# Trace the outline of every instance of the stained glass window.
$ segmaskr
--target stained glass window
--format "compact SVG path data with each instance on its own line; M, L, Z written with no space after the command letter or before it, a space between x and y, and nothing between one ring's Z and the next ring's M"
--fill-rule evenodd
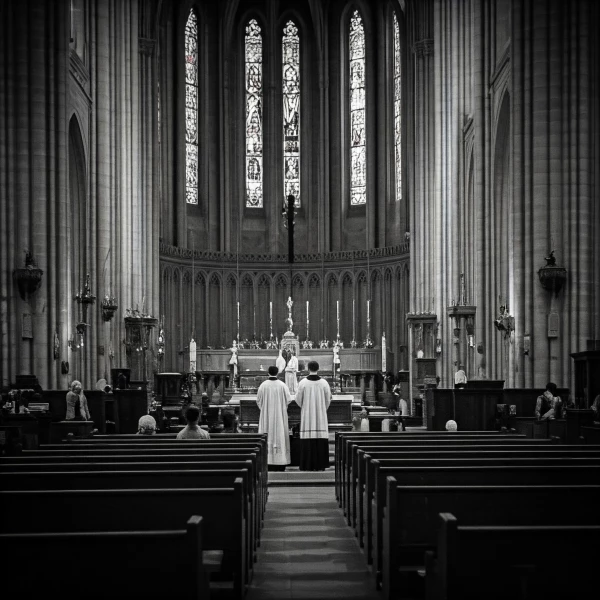
M296 206L300 206L300 142L299 138L300 126L300 74L299 43L298 29L292 21L288 21L284 29L282 47L283 115L284 165L284 200L290 195L294 196Z
M246 102L246 207L263 207L263 137L262 88L262 39L261 30L256 20L252 18L246 27L245 50Z
M393 48L394 56L394 136L395 158L396 192L396 201L402 200L402 155L401 142L402 138L401 121L401 58L400 37L399 24L394 11L393 20L393 34L394 44Z
M186 202L192 204L198 204L198 25L196 15L192 8L187 20L185 30L185 117L186 139Z
M351 153L350 162L351 172L350 183L351 205L361 205L366 203L366 97L365 74L365 38L363 22L358 10L355 10L350 19L349 42L350 92L350 141Z

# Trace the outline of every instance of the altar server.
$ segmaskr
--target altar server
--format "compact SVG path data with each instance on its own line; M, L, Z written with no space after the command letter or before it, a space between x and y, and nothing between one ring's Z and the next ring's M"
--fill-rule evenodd
M289 360L285 368L285 382L288 387L290 392L292 395L296 394L298 386L297 378L298 364L298 360L294 353L292 349L288 349L289 356Z
M301 424L300 428L301 448L300 470L323 470L329 466L329 437L327 413L332 397L331 389L327 381L318 375L319 364L315 361L309 361L307 367L310 375L299 382L295 401L301 408Z
M268 466L270 471L284 471L286 465L290 463L290 445L287 408L292 399L287 385L277 378L278 372L277 366L270 366L268 370L269 378L261 383L257 393L257 404L261 412L258 429L258 433L267 433L268 457Z

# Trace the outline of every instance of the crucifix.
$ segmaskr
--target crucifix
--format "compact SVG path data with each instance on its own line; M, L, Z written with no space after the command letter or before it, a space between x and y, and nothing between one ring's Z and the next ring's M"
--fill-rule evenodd
M296 214L295 209L295 199L293 195L288 195L282 213L284 220L284 227L286 227L288 231L288 263L294 263L294 229L295 221L294 219Z

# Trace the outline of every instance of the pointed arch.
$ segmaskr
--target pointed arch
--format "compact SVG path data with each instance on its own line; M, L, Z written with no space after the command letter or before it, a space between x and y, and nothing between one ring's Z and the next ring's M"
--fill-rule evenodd
M356 206L366 204L367 178L367 143L366 102L366 50L365 29L362 15L357 7L351 12L348 29L348 61L349 75L348 84L350 128L350 205Z
M70 239L72 267L71 272L71 281L72 289L77 290L85 279L88 266L87 248L88 244L87 207L88 202L86 158L82 134L77 116L73 114L69 123L69 192L70 226L71 232Z
M185 196L187 204L198 204L199 190L199 182L198 178L199 168L199 61L198 50L199 46L198 31L198 17L196 9L192 6L187 18L185 28L185 165Z
M393 161L394 169L394 181L395 199L397 202L402 200L402 183L403 179L402 174L403 155L402 148L402 67L402 50L403 46L401 36L401 30L398 16L396 10L392 9L392 38L393 42L392 46L393 60L393 137L394 157Z
M252 17L246 21L244 45L245 83L245 139L246 157L245 166L246 198L245 205L249 208L263 208L263 202L263 91L263 41L262 30L256 18Z
M300 39L296 22L290 17L283 28L282 45L282 92L283 108L282 112L283 120L283 161L284 199L293 194L295 200L295 205L300 207L300 185L301 163L300 147L301 115L301 90Z

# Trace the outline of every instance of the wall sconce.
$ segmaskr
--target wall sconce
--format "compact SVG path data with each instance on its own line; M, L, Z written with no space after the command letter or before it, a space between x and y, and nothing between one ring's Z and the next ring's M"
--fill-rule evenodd
M556 259L554 255L555 250L551 250L549 256L545 257L546 265L538 270L538 275L541 285L545 290L554 292L557 296L567 279L567 269L556 265Z
M21 298L25 300L37 291L41 283L43 272L40 268L38 268L31 251L26 251L25 264L25 268L18 268L13 271L13 279L17 285Z
M435 350L437 354L441 354L442 350L441 342L442 342L441 338L437 338L436 341L436 346Z
M104 298L101 303L102 313L102 317L105 322L110 321L113 317L118 307L118 304L116 298L107 294Z

